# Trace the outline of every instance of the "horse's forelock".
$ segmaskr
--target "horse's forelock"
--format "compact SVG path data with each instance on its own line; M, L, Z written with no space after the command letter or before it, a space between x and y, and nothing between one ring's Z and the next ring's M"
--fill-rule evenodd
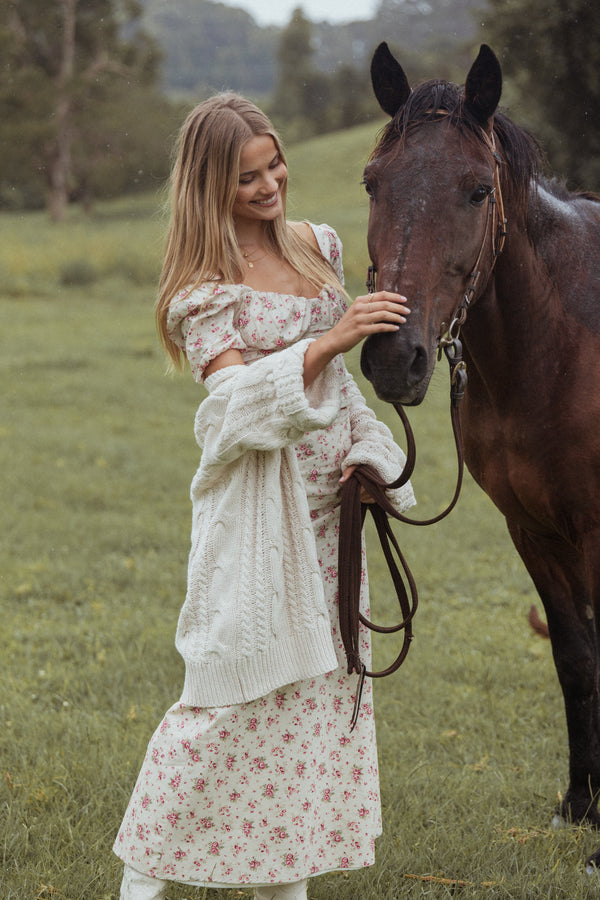
M450 82L438 80L424 82L411 92L406 102L398 111L395 116L384 129L373 155L384 155L401 145L407 135L415 128L423 124L436 121L449 116L457 119L457 125L463 116L455 116L462 104L461 88Z

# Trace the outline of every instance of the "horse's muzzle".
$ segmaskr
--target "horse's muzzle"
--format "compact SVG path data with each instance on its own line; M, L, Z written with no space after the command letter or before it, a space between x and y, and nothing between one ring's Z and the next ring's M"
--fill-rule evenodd
M385 402L394 402L406 405L417 405L423 401L433 369L427 349L421 344L413 344L406 346L399 346L398 335L378 334L370 337L364 342L361 353L361 369L365 377L371 382L378 397Z

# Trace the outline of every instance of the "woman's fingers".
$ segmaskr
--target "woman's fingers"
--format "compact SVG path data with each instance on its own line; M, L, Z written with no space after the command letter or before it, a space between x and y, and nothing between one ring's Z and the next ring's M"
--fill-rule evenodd
M369 307L371 311L389 311L397 313L401 315L406 315L410 313L410 309L407 304L407 300L404 296L385 291L357 297L355 302L358 302Z
M383 291L368 295L358 296L336 325L328 333L328 341L335 351L334 355L340 352L347 352L365 338L378 332L389 332L398 330L402 324L406 322L406 316L411 312L403 296L389 292Z
M351 476L357 467L357 465L351 465L345 469L339 481L342 486ZM375 501L362 485L361 488L360 497L361 503L368 504L376 503Z
M401 324L406 322L406 317L411 313L405 298L397 295L382 293L358 297L355 302L356 306L356 312L360 315L365 317L370 325L382 324Z

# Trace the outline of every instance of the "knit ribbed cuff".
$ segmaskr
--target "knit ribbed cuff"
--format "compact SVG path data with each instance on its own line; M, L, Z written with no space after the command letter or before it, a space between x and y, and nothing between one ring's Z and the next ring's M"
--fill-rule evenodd
M188 706L219 707L248 702L267 695L276 689L293 682L323 675L338 668L338 661L332 639L329 618L324 616L309 633L296 633L273 641L265 650L250 657L219 659L212 663L200 663L187 659L185 679L181 702Z

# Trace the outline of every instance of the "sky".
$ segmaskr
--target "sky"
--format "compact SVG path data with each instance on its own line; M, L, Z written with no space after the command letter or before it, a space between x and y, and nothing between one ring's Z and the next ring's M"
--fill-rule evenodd
M315 22L327 21L333 23L340 23L359 20L369 20L373 15L379 0L220 0L228 5L242 8L251 14L259 25L274 25L283 26L289 22L292 11L299 6L303 9L305 16Z

